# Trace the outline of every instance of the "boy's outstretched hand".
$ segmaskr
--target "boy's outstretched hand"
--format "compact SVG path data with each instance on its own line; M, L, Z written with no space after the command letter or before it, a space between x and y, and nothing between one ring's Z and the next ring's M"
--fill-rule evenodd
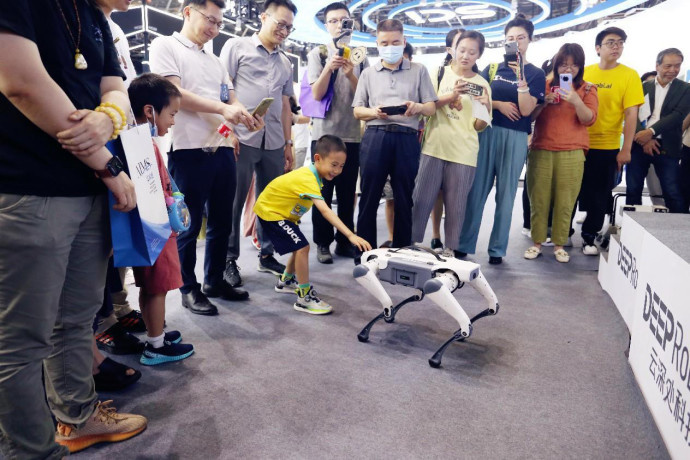
M354 234L348 238L350 242L361 251L363 252L368 251L372 249L371 245L364 239Z

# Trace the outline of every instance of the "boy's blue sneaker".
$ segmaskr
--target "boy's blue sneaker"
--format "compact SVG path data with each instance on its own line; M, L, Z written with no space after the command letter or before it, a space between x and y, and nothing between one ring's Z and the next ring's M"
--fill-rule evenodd
M164 341L167 341L172 343L175 344L179 343L182 339L181 333L178 331L174 330L172 331L168 331L164 333Z
M275 291L281 293L295 294L298 287L298 283L295 277L290 278L284 281L283 281L279 278L275 286Z
M140 359L140 363L149 366L182 360L190 356L194 353L194 347L190 344L173 343L166 340L163 347L157 348L153 348L147 341L144 350Z

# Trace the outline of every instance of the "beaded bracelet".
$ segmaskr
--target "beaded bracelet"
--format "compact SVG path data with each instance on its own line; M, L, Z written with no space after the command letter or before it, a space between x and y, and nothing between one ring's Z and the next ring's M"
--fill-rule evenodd
M124 112L120 107L115 104L108 102L104 102L99 105L95 110L96 112L100 112L105 114L110 117L113 124L113 133L109 140L113 140L117 138L121 132L127 125L127 121Z

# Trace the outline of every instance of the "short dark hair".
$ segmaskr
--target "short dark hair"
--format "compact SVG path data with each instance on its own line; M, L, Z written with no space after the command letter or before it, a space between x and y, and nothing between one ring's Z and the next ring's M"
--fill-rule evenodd
M335 2L326 6L323 13L324 17L324 21L325 20L329 12L334 11L340 10L344 10L348 12L348 15L351 15L349 9L345 3L341 2Z
M661 65L663 58L667 55L675 55L680 56L680 57L683 62L684 58L684 57L682 53L679 49L675 48L669 48L662 50L657 56L656 63L657 65Z
M225 9L226 5L224 0L184 0L182 8L184 8L190 5L198 5L202 7L205 7L207 2L210 2L222 9Z
M617 27L608 27L597 34L595 38L595 46L601 46L604 39L607 35L615 35L620 36L623 41L627 40L627 34L621 29Z
M402 22L396 19L385 19L387 20L380 21L377 25L376 32L393 32L397 31L403 33L404 31Z
M407 54L409 57L411 59L414 53L414 49L412 45L408 42L406 42L406 44L403 50L403 54Z
M332 135L323 135L316 143L315 150L314 154L319 154L323 158L328 157L330 153L335 152L343 152L347 154L347 150L345 144L340 137Z
M578 43L566 43L558 51L553 60L553 77L552 84L559 81L560 77L558 71L559 66L569 57L571 57L574 64L578 66L578 73L573 76L573 85L574 89L579 88L583 82L583 78L585 65L585 54L583 49Z
M128 93L132 110L136 118L144 115L144 105L152 105L159 114L164 108L170 104L171 97L181 97L181 93L175 85L165 78L159 75L152 73L145 73L133 79L129 86Z
M290 0L267 0L264 4L263 12L268 11L271 7L275 8L284 7L288 9L295 15L297 14L297 8L294 3Z
M504 29L504 34L507 34L508 30L514 27L521 27L527 32L530 42L533 38L534 28L534 24L526 18L525 14L519 13L516 17L507 23Z
M641 80L643 83L650 77L655 77L657 76L657 72L655 71L650 71L645 73L641 75Z

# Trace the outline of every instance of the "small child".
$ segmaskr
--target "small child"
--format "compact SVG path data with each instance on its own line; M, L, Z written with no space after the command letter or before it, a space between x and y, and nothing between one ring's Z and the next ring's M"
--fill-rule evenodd
M313 205L321 212L324 218L346 236L350 242L362 251L371 250L370 244L350 231L347 227L327 205L321 195L322 179L332 180L341 173L346 160L346 146L340 138L330 135L323 135L316 144L313 164L299 168L275 179L268 184L257 200L254 209L261 223L263 230L273 243L275 250L280 254L292 253L287 263L285 271L280 277L275 287L276 292L297 293L298 297L294 306L295 310L318 315L332 313L332 307L318 298L317 293L309 283L309 243L299 228L297 222Z
M147 331L146 343L140 361L143 365L155 365L187 358L194 352L193 346L189 344L181 344L181 334L177 331L164 332L165 316L165 298L168 291L175 290L182 286L181 270L175 234L171 235L153 266L149 267L132 267L136 284L140 289L139 304ZM182 95L175 85L157 74L148 73L140 76L132 81L128 89L129 96L137 124L149 122L153 136L163 136L174 123L174 118L180 107ZM172 197L172 186L165 164L155 141L154 148L165 197Z

